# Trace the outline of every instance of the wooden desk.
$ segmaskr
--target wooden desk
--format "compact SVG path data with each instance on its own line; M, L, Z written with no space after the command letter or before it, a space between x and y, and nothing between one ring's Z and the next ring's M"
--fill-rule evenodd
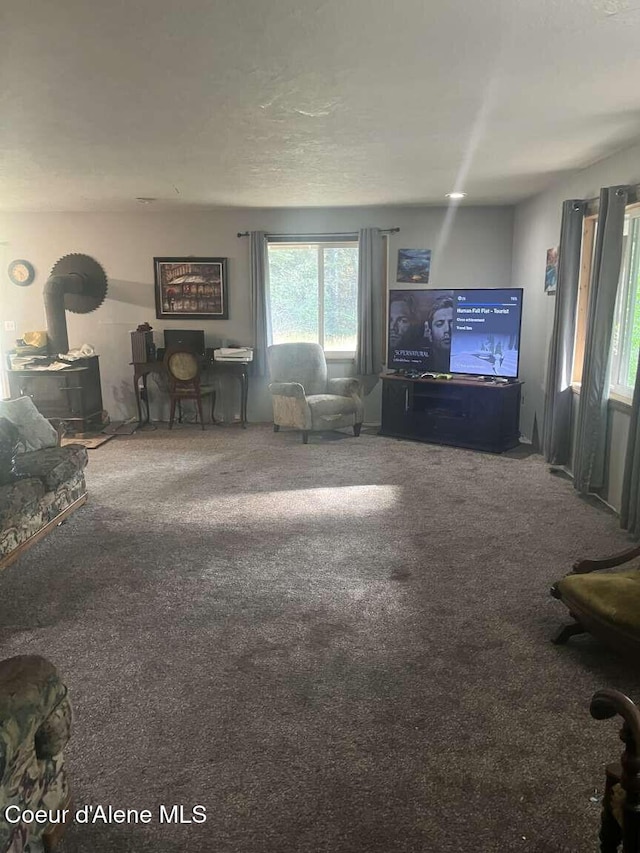
M249 378L249 361L241 360L233 360L221 361L213 359L205 359L203 363L203 370L212 374L229 375L236 377L240 381L241 401L240 421L242 428L246 428L247 420L247 409ZM136 400L139 426L149 423L150 417L147 381L149 373L166 374L166 369L163 361L158 360L141 363L133 363L134 373L134 391ZM146 415L143 421L141 400L144 399L146 407ZM140 379L142 379L142 394L140 386Z

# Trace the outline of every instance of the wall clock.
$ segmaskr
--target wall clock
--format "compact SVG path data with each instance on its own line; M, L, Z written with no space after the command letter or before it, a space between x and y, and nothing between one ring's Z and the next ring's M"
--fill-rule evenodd
M10 262L8 269L8 274L11 282L19 286L28 286L33 282L35 275L35 270L32 264L26 260L22 259L18 259Z

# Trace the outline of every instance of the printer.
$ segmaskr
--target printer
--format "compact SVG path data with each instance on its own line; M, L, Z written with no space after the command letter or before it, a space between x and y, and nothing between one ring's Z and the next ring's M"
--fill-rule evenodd
M214 361L240 361L249 362L253 360L253 349L249 347L223 347L214 349Z

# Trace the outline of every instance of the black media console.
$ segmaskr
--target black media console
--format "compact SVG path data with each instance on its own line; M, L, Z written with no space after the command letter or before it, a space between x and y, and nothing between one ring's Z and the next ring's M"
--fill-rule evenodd
M382 374L382 422L380 435L451 445L498 453L519 446L519 423L522 381L515 381L504 384L459 378L452 379L412 378L395 374Z

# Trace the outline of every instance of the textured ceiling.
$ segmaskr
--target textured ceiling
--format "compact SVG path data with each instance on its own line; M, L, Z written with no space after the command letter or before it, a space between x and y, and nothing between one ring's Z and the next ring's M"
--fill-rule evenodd
M268 0L2 0L0 7L0 210L124 210L139 206L135 197L157 197L154 208L177 209L189 206L322 206L442 203L446 191L465 189L470 203L514 202L540 190L562 172L586 165L640 137L640 0Z

